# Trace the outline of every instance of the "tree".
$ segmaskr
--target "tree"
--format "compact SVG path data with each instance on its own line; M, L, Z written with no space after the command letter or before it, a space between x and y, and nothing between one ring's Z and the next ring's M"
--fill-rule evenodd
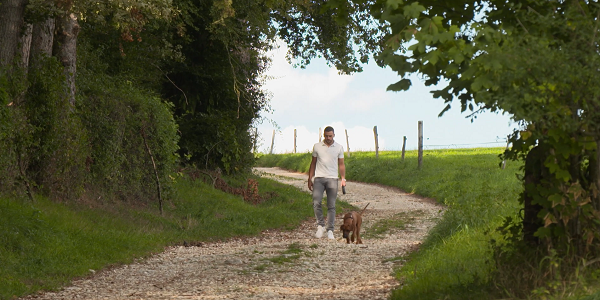
M177 149L171 142L179 140L181 157L200 166L234 172L248 170L254 160L251 150L254 137L251 128L260 118L260 111L268 109L268 94L262 90L263 76L269 62L266 53L280 38L290 46L289 58L302 67L319 55L345 73L360 71L360 65L376 50L382 33L366 10L370 2L355 4L351 2L291 0L235 1L162 0L84 1L80 2L48 0L0 0L0 58L2 67L14 67L18 72L0 85L0 90L10 92L10 105L3 108L13 116L5 133L12 138L0 140L0 147L9 151L13 171L0 175L18 179L35 190L72 192L76 196L86 183L83 174L105 183L99 190L119 189L124 186L135 195L134 184L147 177L143 170L144 159L140 158L137 140L140 130L148 133L149 145L163 150L158 157L172 163L168 150ZM145 115L153 115L163 121L158 125L141 121ZM180 126L174 126L166 115L171 111ZM177 131L182 138L170 136ZM65 184L72 179L74 185Z
M318 1L290 0L264 1L229 1L225 0L203 1L179 0L174 4L181 9L181 14L173 25L171 39L175 45L180 45L183 60L164 61L160 68L165 74L163 85L163 96L173 103L182 135L181 144L181 155L190 159L192 163L209 168L219 167L228 172L247 169L253 164L251 126L260 119L260 111L268 109L268 96L262 89L262 77L268 66L269 60L265 55L279 37L288 44L290 51L287 56L301 66L308 64L313 57L321 56L344 73L360 71L360 61L365 62L376 47L379 27L369 26L374 20L368 15L368 11L348 2L341 4Z
M599 149L600 139L600 90L595 82L600 68L598 52L598 28L600 4L590 1L443 1L380 1L371 9L383 21L389 23L392 31L386 40L385 49L380 59L403 77L412 73L420 73L428 86L447 81L445 88L433 92L435 97L443 99L447 105L441 116L457 98L463 111L473 112L468 116L475 119L479 111L508 112L523 128L511 135L512 148L504 154L508 158L525 160L524 190L522 198L526 213L522 223L526 240L540 243L566 253L572 246L578 254L598 254L600 239L598 228L600 213ZM410 79L405 78L389 86L389 90L407 90L411 84Z
M149 139L148 144L157 148L153 152L157 158L164 158L165 164L158 164L158 168L172 165L172 153L176 148L171 143L177 136L168 117L170 112L152 92L132 89L119 81L112 84L113 89L104 88L102 92L84 94L76 91L77 84L89 88L88 81L82 84L81 80L95 80L96 88L110 86L98 79L108 77L103 74L87 77L91 68L84 70L85 76L79 76L77 67L79 53L89 60L88 49L78 50L78 39L82 22L89 30L100 23L108 24L111 32L120 31L117 37L126 36L130 31L140 32L150 20L164 20L171 17L170 1L82 1L74 5L73 1L35 0L23 1L3 0L0 4L0 91L8 93L3 109L9 119L2 128L0 147L4 152L3 168L10 171L0 171L0 177L11 190L20 183L27 186L30 197L32 192L41 192L56 198L66 199L78 197L87 186L90 171L109 170L114 172L103 178L109 171L96 174L101 179L118 174L139 186L143 185L144 160L134 158L147 156L145 149L135 146L142 126ZM138 108L121 120L95 119L91 116L81 117L93 111L90 107L120 92L130 93L123 103L114 104L110 109ZM97 132L104 123L118 124L122 134L116 138L113 144L97 146L89 144L100 140L87 141L88 137ZM161 120L148 125L138 124L144 116ZM93 159L111 151L113 156L103 161ZM121 160L113 158L119 150L127 157ZM114 171L115 161L126 162L119 165L120 170ZM134 191L146 190L141 188L128 190L135 196ZM127 132L129 139L123 138L123 132ZM157 147L157 141L166 142Z
M18 54L18 47L24 23L24 14L27 1L23 0L2 0L0 3L0 37L2 37L0 45L0 66L6 66L14 63L14 59Z

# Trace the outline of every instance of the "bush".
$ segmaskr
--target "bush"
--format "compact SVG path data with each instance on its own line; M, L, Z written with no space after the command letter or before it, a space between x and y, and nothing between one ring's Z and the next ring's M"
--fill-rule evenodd
M156 173L158 171L160 186L168 192L170 184L169 174L174 172L177 161L175 154L178 148L177 126L173 119L171 108L154 94L134 86L131 82L107 75L102 70L102 65L83 48L77 78L78 92L74 108L65 97L63 66L54 58L45 58L38 67L25 73L18 69L0 74L0 164L0 188L3 193L9 192L22 194L38 192L56 200L70 200L93 196L96 200L101 196L138 199L152 201L157 198Z
M201 168L211 169L222 168L226 174L244 173L249 171L254 163L254 157L251 152L253 146L249 131L249 124L242 119L238 119L230 112L219 111L209 114L187 114L179 118L178 121L182 134L181 151L182 156L190 158L190 162Z
M0 74L0 152L3 155L0 155L0 190L5 191L9 191L13 190L17 173L15 169L16 165L16 158L12 143L15 124L15 119L12 115L14 110L9 93L9 86L6 74Z
M25 191L31 194L36 191L48 194L52 194L53 198L73 198L81 193L86 177L80 168L85 159L86 147L82 147L85 142L85 135L72 108L64 95L62 67L55 58L47 58L41 62L39 66L26 72L22 69L14 68L2 74L0 82L0 113L2 121L0 125L0 149L3 155L0 161L3 167L0 173L2 192L22 193Z
M154 160L160 179L161 186L168 189L170 181L168 175L175 170L177 160L174 152L178 149L177 127L173 119L169 106L151 93L139 90L126 82L103 87L102 91L89 89L84 92L84 98L80 106L80 112L83 123L89 135L91 154L89 161L89 167L96 191L106 195L114 193L122 199L145 199L151 201L157 198L154 166L151 160Z
M21 153L27 153L27 175L35 184L40 192L54 199L75 199L83 193L85 185L90 178L84 168L86 159L89 155L88 143L85 131L81 124L78 113L65 96L65 79L62 65L54 58L45 58L38 68L33 68L28 71L28 81L29 85L25 94L25 101L23 106L27 123L31 131L20 129L22 146Z

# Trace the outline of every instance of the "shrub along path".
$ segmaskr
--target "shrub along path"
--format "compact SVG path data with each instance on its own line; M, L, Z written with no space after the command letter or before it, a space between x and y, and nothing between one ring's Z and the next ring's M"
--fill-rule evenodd
M442 212L443 208L431 200L386 187L349 181L346 195L339 194L338 198L362 209L366 204L370 203L363 216L363 245L346 244L339 230L342 215L336 216L335 240L315 239L314 234L316 227L314 218L303 223L300 227L290 231L268 230L259 236L228 240L224 242L207 243L186 247L182 246L168 248L164 252L133 264L99 272L92 277L74 281L72 285L56 293L52 292L28 297L31 299L268 299L388 299L391 290L402 284L393 277L393 268L402 264L406 255L417 249L424 237ZM306 174L294 173L275 168L257 168L256 172L307 191Z

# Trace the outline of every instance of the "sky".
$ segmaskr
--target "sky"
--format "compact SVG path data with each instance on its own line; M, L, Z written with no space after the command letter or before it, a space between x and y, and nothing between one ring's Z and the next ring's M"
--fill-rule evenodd
M423 120L424 149L494 147L506 147L506 138L517 125L510 121L510 116L488 112L481 114L472 122L467 113L461 114L459 101L455 101L450 110L438 118L445 105L442 99L434 99L430 91L437 88L428 87L417 77L411 78L413 84L409 90L404 92L396 92L386 91L387 86L402 79L390 68L381 68L372 62L363 66L363 72L350 75L339 75L336 69L328 67L324 59L314 59L305 69L295 68L285 60L286 46L281 46L269 53L273 61L266 75L268 79L264 87L271 95L270 105L273 112L262 112L263 122L257 126L259 137L258 152L269 154L274 131L273 153L294 153L294 128L296 132L296 153L311 152L314 144L319 141L319 130L323 130L327 126L332 126L335 131L335 141L341 144L346 152L349 143L350 151L375 151L374 126L377 126L379 151L402 150L403 136L407 137L406 150L415 150L418 146L418 122ZM346 140L346 129L348 136L348 144Z

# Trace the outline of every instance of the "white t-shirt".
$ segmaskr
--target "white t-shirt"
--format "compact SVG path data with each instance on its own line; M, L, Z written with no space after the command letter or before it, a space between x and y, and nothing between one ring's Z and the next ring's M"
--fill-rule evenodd
M317 158L315 173L315 177L334 178L338 178L338 158L344 158L344 153L343 146L338 143L334 141L334 142L331 146L327 146L324 142L321 142L314 144L313 149L312 156Z

